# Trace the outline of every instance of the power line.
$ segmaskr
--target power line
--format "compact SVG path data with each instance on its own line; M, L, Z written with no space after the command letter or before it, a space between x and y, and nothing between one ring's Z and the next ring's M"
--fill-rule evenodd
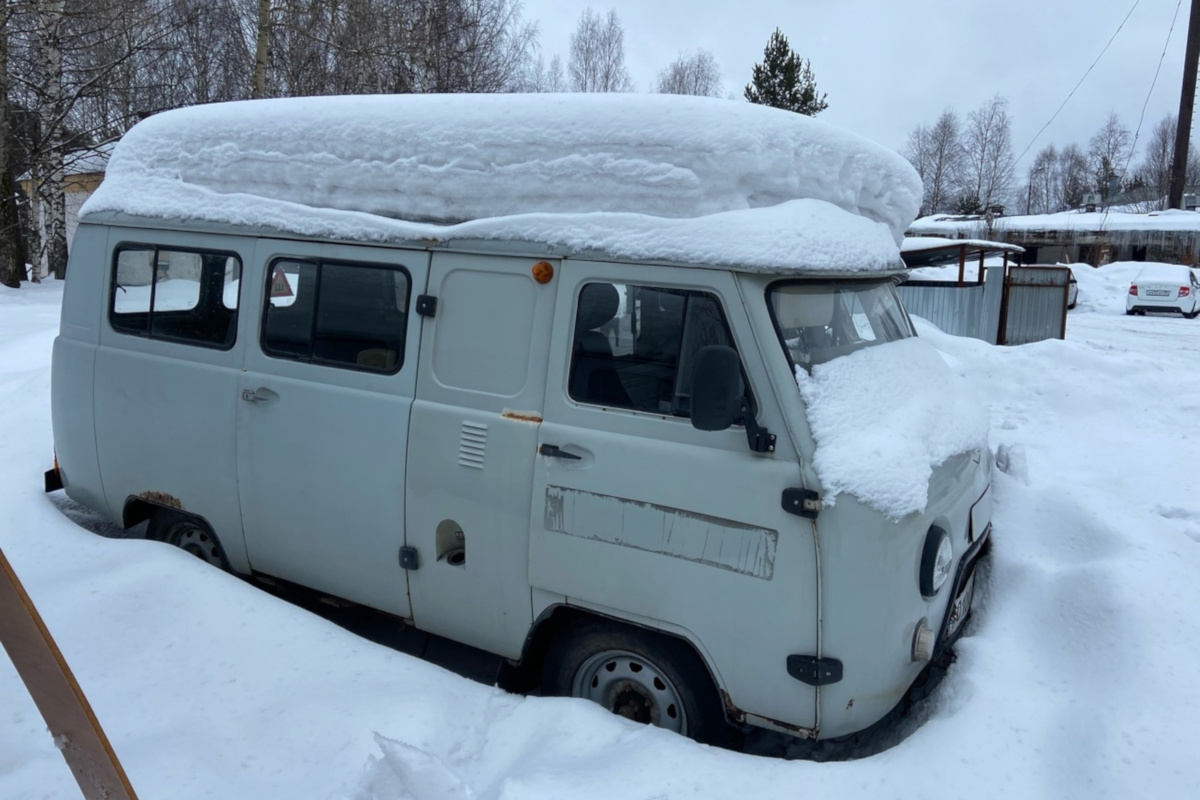
M1142 0L1135 0L1131 8L1099 54L1085 72L1081 78L1052 116L1041 128L1018 157L1014 161L1014 165L1020 161L1029 151L1040 136L1049 126L1053 122L1107 51L1128 20Z
M1162 64L1170 42L1182 2L1182 0L1177 0L1177 4L1161 55L1145 101L1143 105L1137 126L1134 133L1130 150L1121 174L1122 178L1128 175L1129 166L1135 153L1140 131L1144 121L1146 110L1161 70ZM1103 231L1111 207L1106 202L1102 219L1099 228Z
M1143 124L1147 107L1159 76L1178 16L1182 0L1177 0L1177 5L1155 73L1141 111L1137 127L1135 131L1130 151L1123 170L1122 175L1126 175L1136 149L1141 128Z

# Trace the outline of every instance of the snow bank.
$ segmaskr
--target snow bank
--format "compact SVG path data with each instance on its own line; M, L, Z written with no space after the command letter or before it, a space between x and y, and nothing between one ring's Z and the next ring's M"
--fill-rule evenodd
M921 339L946 356L983 400L991 421L991 445L1024 449L1028 482L995 474L994 548L967 631L946 680L919 706L891 749L847 763L789 762L718 751L608 715L586 701L513 697L371 642L162 544L98 537L64 516L39 484L52 452L49 417L49 351L58 323L61 283L0 291L0 403L18 423L0 429L0 543L54 635L141 797L407 800L460 794L490 800L556 800L786 798L806 794L857 800L967 797L991 800L1194 798L1200 781L1195 732L1200 713L1200 509L1194 469L1200 454L1194 423L1200 391L1200 323L1177 318L1124 316L1124 295L1139 264L1116 264L1080 273L1081 305L1070 317L1068 340L1005 348L947 335L916 319ZM0 650L0 797L78 800L80 793L15 672Z
M805 116L741 102L659 95L393 95L286 99L206 105L158 114L131 128L115 150L104 182L80 212L114 211L159 218L193 218L266 227L307 235L375 241L430 238L530 239L576 250L619 250L624 257L691 261L716 256L723 265L862 270L861 263L893 265L902 235L918 209L923 187L911 166L892 150ZM788 244L812 248L811 252L781 252L782 264L741 257L742 245L763 254L770 244L744 241L804 225L818 226ZM786 212L803 199L804 214ZM854 231L868 231L863 243Z
M953 455L987 447L989 422L983 402L960 375L956 375L933 347L917 337L870 347L813 367L811 376L798 367L795 375L807 408L807 417L817 446L813 463L831 506L841 492L852 494L869 506L894 519L925 510L931 471Z

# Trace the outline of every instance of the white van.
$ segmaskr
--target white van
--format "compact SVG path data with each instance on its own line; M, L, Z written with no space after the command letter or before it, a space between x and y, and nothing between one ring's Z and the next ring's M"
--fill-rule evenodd
M908 357L916 334L894 291L899 239L920 196L909 167L894 153L800 116L733 102L678 98L494 97L311 98L199 107L152 117L125 136L75 235L53 365L53 417L57 462L46 483L127 527L149 519L149 534L236 573L284 580L387 612L418 628L493 652L543 692L591 699L625 716L710 742L726 741L731 728L757 726L811 739L845 736L878 722L960 634L972 600L975 566L990 532L990 456L977 429L920 466L918 499L888 500L898 472L887 442L906 435L885 413L869 413L846 431L817 413L858 402L822 376L876 374L867 357L894 365L869 402L920 405L924 382L951 396L957 376ZM839 436L868 434L882 420L872 466L839 465ZM949 411L934 426L956 428Z

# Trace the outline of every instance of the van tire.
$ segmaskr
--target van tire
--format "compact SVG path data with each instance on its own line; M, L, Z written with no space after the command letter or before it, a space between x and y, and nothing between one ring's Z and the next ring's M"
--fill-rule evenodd
M600 620L587 620L565 631L550 644L543 667L542 690L544 694L589 699L626 718L675 731L701 742L726 747L734 747L740 738L727 721L715 686L707 670L691 648L677 639L638 628Z
M226 571L230 570L219 541L211 529L203 520L180 512L165 509L158 512L151 518L147 532L147 538L179 547L213 566Z

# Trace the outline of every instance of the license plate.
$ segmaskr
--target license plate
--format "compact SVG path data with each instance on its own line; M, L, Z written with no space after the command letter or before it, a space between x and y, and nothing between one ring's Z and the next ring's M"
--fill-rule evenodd
M1152 289L1146 291L1147 296L1162 297L1168 296L1171 294L1169 290L1156 290Z
M975 576L973 572L962 590L954 600L952 605L947 623L945 636L948 638L953 636L968 616L973 598L975 583Z

